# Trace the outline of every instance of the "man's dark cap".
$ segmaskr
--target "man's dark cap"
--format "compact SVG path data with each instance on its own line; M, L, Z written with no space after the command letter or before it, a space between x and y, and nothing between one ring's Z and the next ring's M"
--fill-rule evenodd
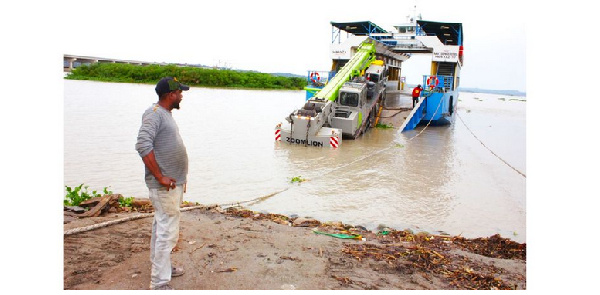
M157 84L155 88L155 90L159 97L163 94L171 92L177 90L181 90L185 91L189 90L189 86L180 83L176 78L172 77L165 77L160 80Z

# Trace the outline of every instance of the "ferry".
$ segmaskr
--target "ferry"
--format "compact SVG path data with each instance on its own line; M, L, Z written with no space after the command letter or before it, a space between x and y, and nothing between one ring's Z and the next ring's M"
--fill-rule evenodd
M438 22L422 20L416 20L415 22L401 25L395 27L399 35L405 35L402 41L394 43L394 38L384 40L391 43L394 51L415 54L431 54L431 61L429 73L422 76L421 84L423 88L422 97L400 129L404 131L413 129L421 122L444 124L453 121L459 96L460 74L464 59L463 30L461 23Z
M418 103L413 107L400 128L403 131L413 130L420 122L440 124L452 122L456 109L459 95L460 73L463 63L463 31L461 23L438 22L423 20L418 17L410 17L407 23L394 26L394 30L388 31L370 21L348 22L332 22L332 40L330 55L332 62L331 71L308 71L305 105L289 114L286 118L287 124L278 124L275 129L276 140L290 143L322 147L326 146L337 147L341 145L343 138L355 139L363 134L371 127L376 126L387 97L387 81L397 81L398 90L406 94L404 79L401 74L402 64L415 54L426 54L431 55L430 67L423 70L421 85L423 89Z

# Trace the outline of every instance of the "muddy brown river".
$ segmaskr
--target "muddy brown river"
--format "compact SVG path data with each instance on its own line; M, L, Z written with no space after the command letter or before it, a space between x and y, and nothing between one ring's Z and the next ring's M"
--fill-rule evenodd
M305 99L304 91L229 90L194 87L185 93L179 110L173 112L188 151L190 169L185 200L207 204L231 205L238 202L255 211L312 217L322 221L340 221L373 229L384 226L403 229L477 237L499 234L519 242L526 242L526 202L525 97L472 93L460 93L456 120L450 126L419 126L416 130L405 132L392 128L388 129L374 128L357 140L344 140L339 149L297 146L274 141L274 127L292 111L302 106ZM134 147L143 111L157 100L153 85L64 80L64 185L75 186L84 183L90 190L101 190L105 187L126 197L148 197L143 179L144 167ZM395 107L407 103L401 96L390 100ZM305 181L291 183L294 177ZM394 110L385 113L392 118Z

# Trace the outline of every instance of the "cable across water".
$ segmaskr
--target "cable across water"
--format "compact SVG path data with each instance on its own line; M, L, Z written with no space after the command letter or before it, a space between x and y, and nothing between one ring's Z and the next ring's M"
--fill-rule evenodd
M491 153L501 161L509 167L525 178L526 178L526 175L511 165L505 160L498 155L482 142L473 132L463 120L457 112L457 115L460 120L467 129L475 139Z

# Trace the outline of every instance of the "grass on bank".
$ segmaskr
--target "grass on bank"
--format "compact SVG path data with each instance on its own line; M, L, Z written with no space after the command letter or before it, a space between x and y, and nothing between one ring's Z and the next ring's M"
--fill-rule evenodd
M182 67L174 65L138 65L114 63L95 63L90 65L83 65L74 69L65 79L76 80L90 80L110 82L135 83L147 83L154 84L162 78L167 76L176 77L181 83L192 86L209 87L236 88L273 89L281 89L302 90L306 85L306 79L298 77L282 77L264 73L200 68L194 67Z

